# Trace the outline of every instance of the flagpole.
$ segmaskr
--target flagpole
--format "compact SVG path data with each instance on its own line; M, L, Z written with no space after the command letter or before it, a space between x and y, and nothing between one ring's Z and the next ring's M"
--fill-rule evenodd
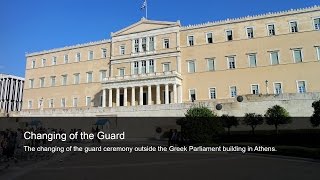
M146 2L146 8L145 6L146 12L146 19L148 19L147 14L148 10L147 12L148 5L147 0L145 0Z

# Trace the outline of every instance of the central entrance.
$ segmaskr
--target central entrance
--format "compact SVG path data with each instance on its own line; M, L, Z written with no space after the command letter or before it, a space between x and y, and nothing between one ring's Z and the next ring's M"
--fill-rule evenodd
M147 105L147 101L148 103L147 98L147 93L145 91L143 94L143 105Z
M124 95L122 94L120 94L120 104L118 105L123 106L124 106Z

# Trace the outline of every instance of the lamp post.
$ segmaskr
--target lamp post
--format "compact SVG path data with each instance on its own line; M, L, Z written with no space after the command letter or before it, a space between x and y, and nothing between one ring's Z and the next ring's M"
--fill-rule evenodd
M268 81L269 80L265 80L266 92L267 96L269 94Z

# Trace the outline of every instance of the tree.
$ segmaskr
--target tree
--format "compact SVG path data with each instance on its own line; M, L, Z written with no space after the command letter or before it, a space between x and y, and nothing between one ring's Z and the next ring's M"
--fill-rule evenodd
M239 125L239 122L237 118L233 116L230 116L225 114L221 116L221 120L222 124L223 127L228 129L228 135L230 135L230 129L232 126L236 126L235 127Z
M252 134L255 134L255 131L254 131L257 126L263 124L263 116L259 114L251 113L246 113L244 118L243 120L243 124L251 127L252 131Z
M278 105L272 106L274 107L268 108L268 109L264 116L266 117L266 123L269 125L273 125L275 126L276 134L278 134L278 127L279 125L288 124L292 122L292 121L287 110L284 108Z
M193 142L209 142L213 140L216 135L220 134L224 130L219 121L217 120L216 115L213 111L208 108L204 106L196 106L189 109L188 109L186 113L184 118L177 120L177 124L181 126L181 128L182 136L192 141Z
M315 100L312 104L312 106L314 109L313 115L312 116L310 120L313 127L317 127L320 126L320 100L316 101Z

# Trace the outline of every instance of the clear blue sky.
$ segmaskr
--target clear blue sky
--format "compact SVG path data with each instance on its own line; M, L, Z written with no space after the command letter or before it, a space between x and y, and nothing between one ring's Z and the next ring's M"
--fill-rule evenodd
M25 52L32 52L99 40L110 38L110 32L114 32L139 20L144 16L144 12L140 10L143 0L0 0L0 73L5 73L12 74L24 77L25 65ZM148 0L148 19L172 21L180 20L182 25L195 24L229 18L245 16L290 9L297 8L307 7L320 4L320 0L230 0L226 1L206 0Z

